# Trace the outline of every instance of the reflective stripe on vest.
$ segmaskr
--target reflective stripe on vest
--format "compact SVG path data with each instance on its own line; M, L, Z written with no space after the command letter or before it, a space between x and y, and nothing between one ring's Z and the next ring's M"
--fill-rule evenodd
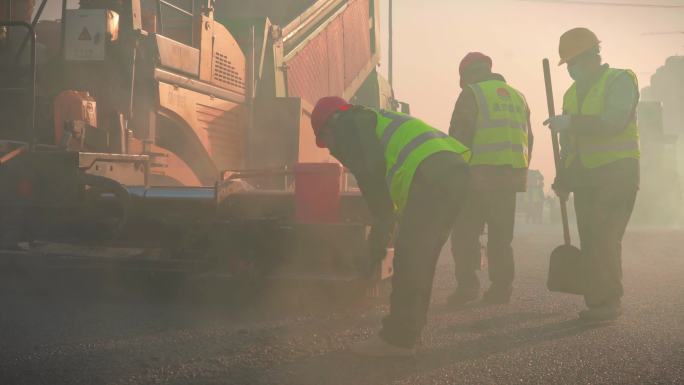
M471 165L510 166L514 168L527 168L529 163L528 142L528 134L529 130L527 113L528 109L524 96L519 92L501 80L491 80L469 85L475 96L478 108L477 128L473 140Z
M606 137L572 134L567 134L563 139L563 151L565 158L565 166L569 167L578 156L583 166L589 168L599 167L621 159L629 158L640 159L639 136L636 119L636 113L633 114L626 128L618 134ZM608 68L604 72L601 77L588 92L580 109L577 98L576 84L573 84L564 96L563 108L564 114L578 114L596 116L603 114L605 104L606 90L613 80L626 73L631 77L638 89L637 77L632 71Z
M407 201L413 177L420 163L429 156L438 152L446 151L460 154L467 163L470 157L469 150L457 140L417 119L410 116L395 112L383 110L375 111L377 116L376 134L383 146L387 172L386 181L397 213L402 213Z

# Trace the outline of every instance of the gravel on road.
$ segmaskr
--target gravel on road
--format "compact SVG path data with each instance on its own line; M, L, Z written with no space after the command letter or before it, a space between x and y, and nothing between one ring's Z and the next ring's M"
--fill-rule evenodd
M159 299L130 291L104 295L92 288L95 282L69 277L69 292L45 282L40 289L25 286L37 283L17 277L0 282L0 384L436 384L683 384L684 376L684 230L632 228L625 237L623 258L625 291L625 315L613 324L588 327L576 321L577 312L583 308L581 297L551 293L544 288L549 253L561 240L556 228L520 226L515 242L517 274L513 299L509 305L485 306L477 303L457 311L446 308L444 301L453 288L453 266L446 248L438 266L428 324L415 359L370 359L351 356L346 347L370 336L377 330L382 315L387 311L386 298L343 304L318 300L309 305L306 294L267 293L256 303L231 306L215 302Z

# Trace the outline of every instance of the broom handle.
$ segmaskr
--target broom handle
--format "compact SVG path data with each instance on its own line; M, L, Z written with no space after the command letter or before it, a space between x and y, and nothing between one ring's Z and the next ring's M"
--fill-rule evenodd
M551 78L549 59L543 59L543 67L547 101L548 113L550 118L556 115ZM559 196L564 239L565 245L570 245L571 243L566 202L567 200L567 196L565 197L560 197ZM551 130L552 143L556 173L558 175L562 168L560 155L558 135Z

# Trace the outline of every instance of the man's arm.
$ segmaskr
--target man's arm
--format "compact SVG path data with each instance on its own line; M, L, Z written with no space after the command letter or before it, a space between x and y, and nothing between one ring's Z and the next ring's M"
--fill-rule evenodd
M370 110L356 109L349 112L347 117L337 122L333 130L339 152L334 154L354 175L372 217L372 227L369 236L369 243L371 256L378 259L384 257L386 248L391 239L395 223L394 208L385 179L386 168L384 154L374 131L376 123L375 114Z
M477 121L478 109L474 94L470 88L465 87L459 96L453 110L449 131L449 135L456 139L467 147L471 148L476 130L477 126Z
M583 134L581 135L598 136L610 136L615 135L622 131L626 128L634 113L639 99L639 92L637 86L629 74L623 73L616 78L607 88L605 98L605 108L601 115L596 116L578 115L572 115L571 131Z
M373 221L369 237L369 244L372 258L384 258L387 247L392 237L396 219L394 213L394 207L385 178L386 170L386 163L384 157L384 152L374 131L376 123L375 114L369 113L360 114L357 118L357 133L362 150L360 156L363 167L356 179L373 217Z

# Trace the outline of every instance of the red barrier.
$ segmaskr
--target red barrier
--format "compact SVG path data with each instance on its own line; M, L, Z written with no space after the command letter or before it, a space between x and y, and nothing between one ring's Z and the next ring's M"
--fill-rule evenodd
M340 203L343 167L337 163L297 163L295 167L295 188L296 220L301 223L334 223L340 221Z

